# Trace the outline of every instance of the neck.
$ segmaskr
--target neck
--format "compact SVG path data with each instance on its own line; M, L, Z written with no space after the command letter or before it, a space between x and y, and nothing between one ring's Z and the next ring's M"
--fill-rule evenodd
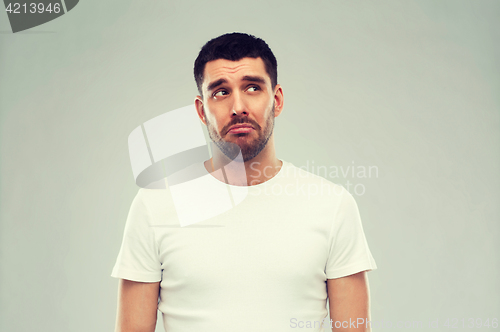
M276 156L274 148L274 143L271 138L265 148L253 159L243 162L237 158L233 161L223 154L219 149L215 148L213 152L213 157L204 163L206 169L216 178L220 181L231 185L240 186L250 186L259 184L267 181L276 175L281 168L283 163Z

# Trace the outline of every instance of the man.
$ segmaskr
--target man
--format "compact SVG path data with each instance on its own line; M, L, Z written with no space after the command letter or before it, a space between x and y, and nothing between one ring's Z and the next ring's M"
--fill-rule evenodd
M162 313L166 332L193 331L294 331L298 328L306 328L310 331L344 330L369 331L369 293L366 272L377 268L367 245L355 201L345 189L276 157L273 132L274 120L282 112L284 102L283 89L277 82L277 62L264 40L246 34L232 33L215 38L204 45L195 62L194 73L200 95L195 98L196 111L216 146L209 160L193 166L209 179L209 194L230 191L234 197L244 197L230 209L188 227L180 227L174 199L170 190L139 189L128 216L123 243L112 276L120 279L116 331L155 331L158 308ZM327 300L330 308L330 322L325 322ZM192 201L192 208L197 209L202 202Z

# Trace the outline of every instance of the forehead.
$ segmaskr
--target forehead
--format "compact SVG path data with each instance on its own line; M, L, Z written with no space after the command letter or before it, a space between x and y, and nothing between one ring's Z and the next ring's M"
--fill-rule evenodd
M237 61L233 61L225 59L219 59L207 62L204 71L204 79L203 86L206 87L212 81L223 78L230 80L237 80L249 75L254 76L263 76L270 84L270 78L266 71L264 61L260 58L254 58L246 57Z

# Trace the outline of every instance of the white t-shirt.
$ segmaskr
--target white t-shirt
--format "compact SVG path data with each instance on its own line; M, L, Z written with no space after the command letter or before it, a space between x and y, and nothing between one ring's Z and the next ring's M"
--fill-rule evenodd
M179 216L185 213L170 189L140 189L133 202L127 219L122 246L112 273L112 277L144 282L161 282L160 297L158 308L162 313L165 330L169 332L202 331L206 332L285 331L297 331L298 323L315 325L310 331L324 331L319 325L327 315L327 298L326 279L338 278L377 267L367 245L355 199L344 188L284 161L280 171L270 180L254 186L234 186L223 183L208 173L202 163L192 165L203 177L205 185L214 192L224 192L233 197L231 208L204 220L182 226ZM202 197L193 192L189 207L193 212L203 212L211 201L205 187Z

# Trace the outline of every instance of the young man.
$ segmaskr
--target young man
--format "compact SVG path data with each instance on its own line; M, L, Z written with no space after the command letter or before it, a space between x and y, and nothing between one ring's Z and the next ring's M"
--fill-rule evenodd
M180 227L174 200L169 189L140 189L132 205L128 218L123 242L112 276L120 279L116 331L155 331L158 308L162 313L166 332L193 331L215 332L230 331L293 331L304 327L311 331L329 331L331 325L336 330L369 331L369 293L366 272L377 268L367 245L355 200L345 189L276 157L273 132L274 120L283 110L283 90L277 82L277 62L264 40L246 34L234 33L220 36L206 43L195 62L194 73L199 92L195 104L199 118L205 125L216 147L211 159L194 166L209 179L209 194L228 190L235 197L244 192L244 198L227 210L189 227ZM325 321L328 300L331 321ZM193 200L192 209L199 208L197 200Z

